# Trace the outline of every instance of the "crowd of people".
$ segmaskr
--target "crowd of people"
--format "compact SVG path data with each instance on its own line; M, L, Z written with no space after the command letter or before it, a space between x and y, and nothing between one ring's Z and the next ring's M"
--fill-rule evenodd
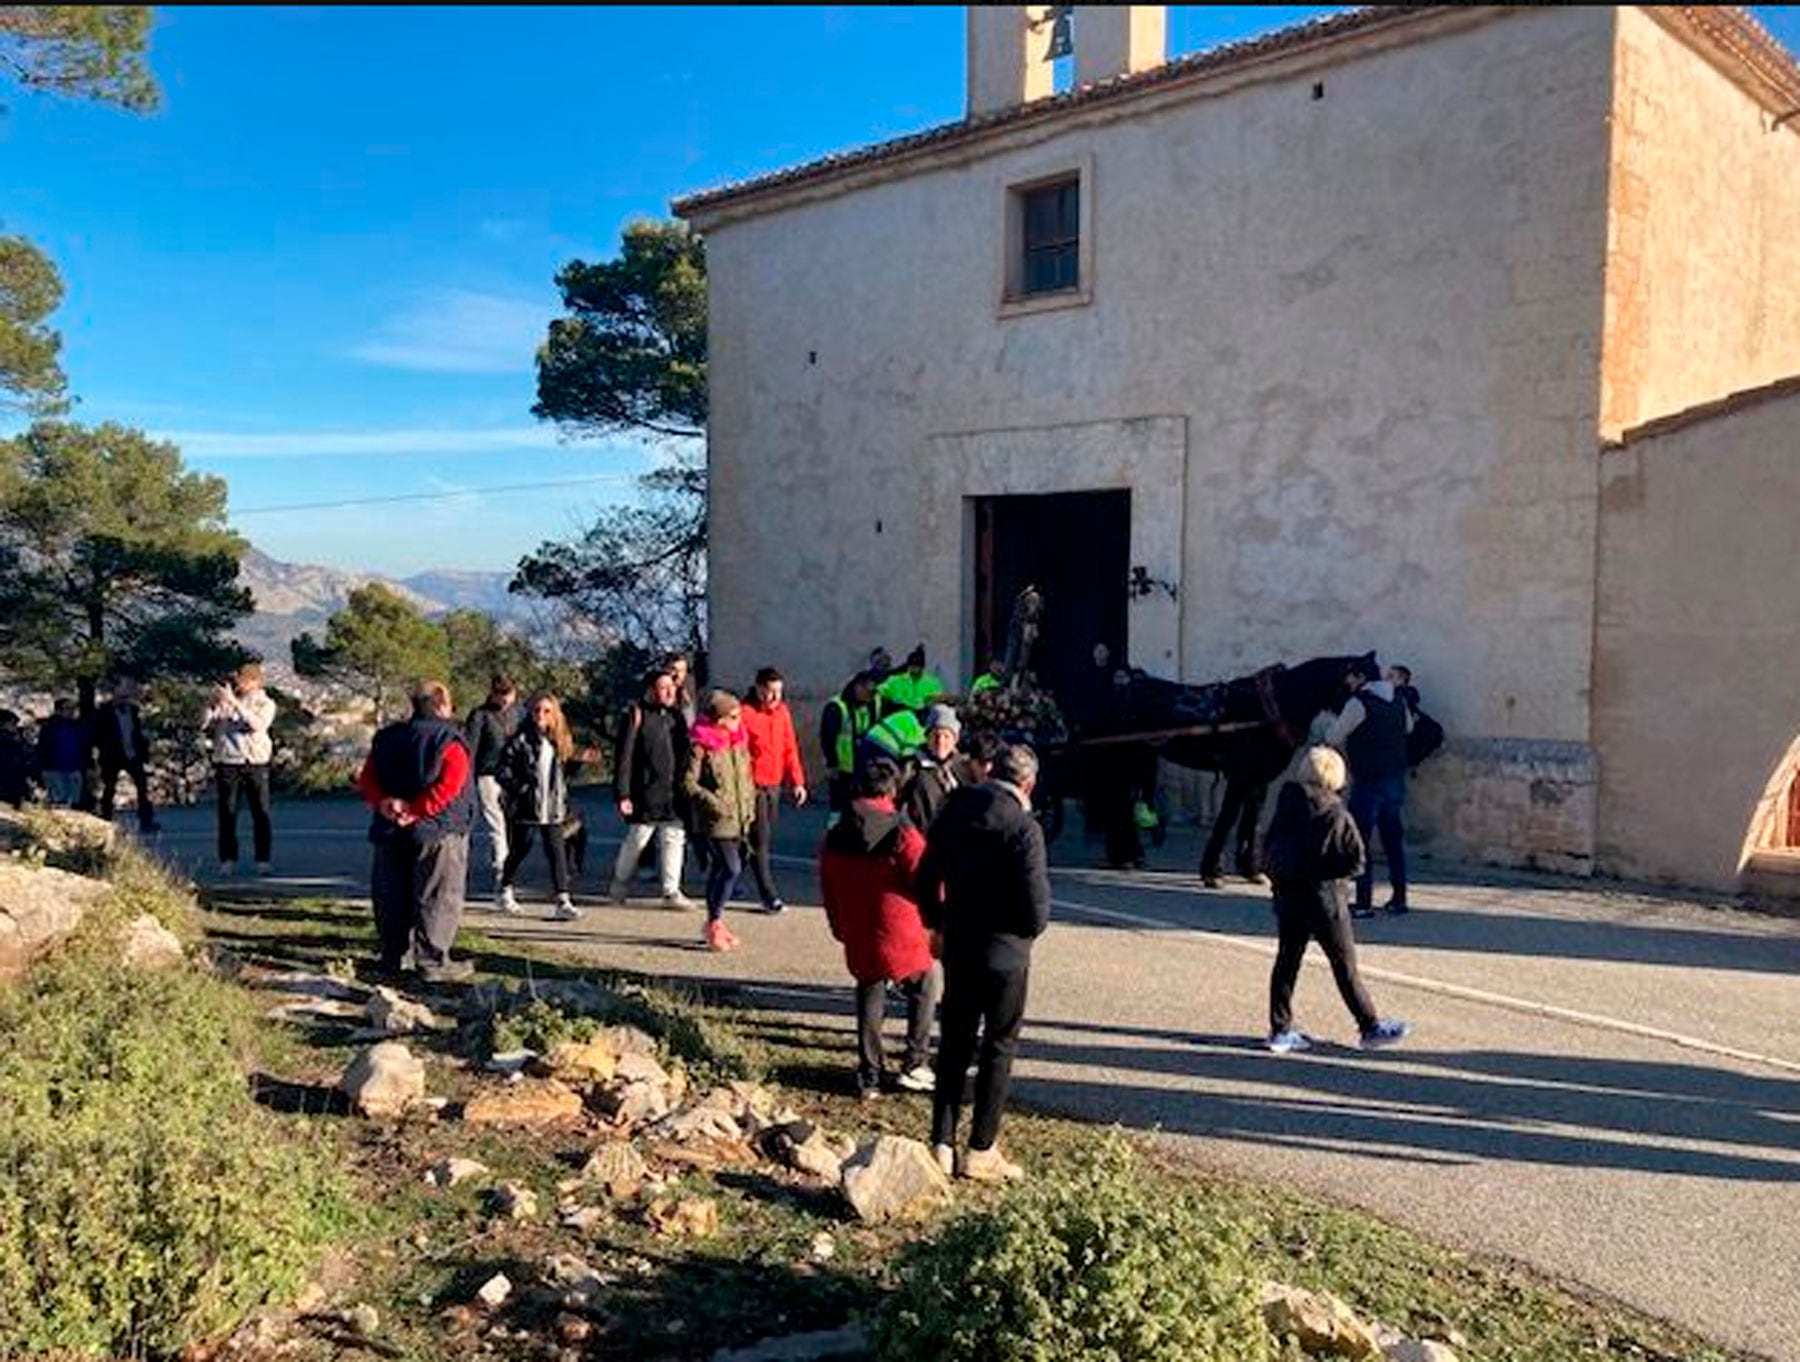
M854 983L857 1091L871 1101L891 1085L933 1095L932 1145L945 1174L1000 1181L1022 1175L997 1144L1014 1052L1025 1015L1033 945L1050 923L1049 858L1033 805L1041 768L1031 745L965 723L920 645L896 668L881 648L822 708L819 728L829 812L817 862L824 914ZM521 914L516 880L535 842L544 848L556 921L579 919L571 873L585 860L586 830L569 797L573 776L598 753L577 748L557 695L539 692L521 703L515 683L496 674L484 701L459 722L444 684L422 681L410 695L410 715L376 732L356 784L369 809L378 978L411 971L432 984L468 978L472 965L451 953L469 891L471 838L484 837L495 911ZM612 759L613 798L625 828L610 872L609 900L628 903L643 857L654 848L659 902L674 911L701 908L682 891L690 847L706 885L700 944L722 953L739 945L725 915L748 869L762 913L784 913L772 846L784 799L804 806L810 787L780 671L764 666L742 695L721 688L699 697L685 655L664 657L620 716ZM1403 816L1408 771L1429 733L1407 668L1376 674L1372 659L1348 667L1342 707L1323 716L1279 793L1257 880L1270 884L1280 940L1270 982L1268 1048L1287 1055L1312 1044L1293 1021L1293 993L1306 948L1318 941L1366 1048L1404 1040L1409 1024L1380 1016L1357 970L1352 918L1373 915L1369 838L1380 834L1392 890L1386 912L1408 912ZM155 829L138 687L122 681L86 726L62 700L29 744L16 715L0 711L0 797L19 804L36 780L52 804L78 804L92 756L99 756L98 812L109 818L121 776L135 783L140 827ZM271 870L270 735L276 708L254 663L215 689L199 723L210 739L217 794L219 871L232 874L239 862L237 807L248 804L255 868ZM1147 785L1135 767L1112 762L1094 777L1109 860L1142 863L1135 837ZM908 1021L899 1070L889 1075L882 1027L891 996L904 1001ZM1104 644L1095 647L1095 693L1119 682ZM1008 683L995 663L964 688L971 697ZM967 1145L957 1152L963 1107L971 1107Z

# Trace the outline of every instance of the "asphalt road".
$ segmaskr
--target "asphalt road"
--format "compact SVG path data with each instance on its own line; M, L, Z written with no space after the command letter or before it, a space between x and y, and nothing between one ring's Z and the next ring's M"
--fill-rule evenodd
M1800 922L1553 878L1423 876L1410 917L1359 923L1363 965L1380 1009L1418 1025L1406 1047L1364 1055L1316 951L1299 983L1298 1022L1324 1043L1308 1054L1275 1058L1260 1047L1275 932L1265 892L1200 889L1193 838L1175 835L1142 875L1093 870L1077 824L1054 849L1055 921L1038 949L1014 1095L1040 1109L1151 1130L1200 1160L1360 1205L1454 1246L1515 1258L1744 1350L1800 1361ZM520 886L530 917L508 920L474 908L469 922L496 938L528 938L576 949L609 966L738 985L759 1005L826 1018L845 1030L847 1084L853 1023L841 956L824 927L809 857L821 820L813 811L784 815L781 871L790 914L733 916L743 949L718 957L697 948L700 915L602 902L617 830L608 813L597 816L581 922L551 923L538 860ZM277 807L275 877L257 884L272 895L365 896L364 816L349 800ZM213 881L210 806L165 813L159 848L202 883Z

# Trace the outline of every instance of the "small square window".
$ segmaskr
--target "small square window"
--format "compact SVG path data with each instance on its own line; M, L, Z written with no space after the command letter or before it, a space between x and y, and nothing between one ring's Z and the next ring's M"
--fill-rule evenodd
M1080 178L1071 178L1020 192L1022 259L1019 294L1025 297L1074 289L1079 286L1080 221Z

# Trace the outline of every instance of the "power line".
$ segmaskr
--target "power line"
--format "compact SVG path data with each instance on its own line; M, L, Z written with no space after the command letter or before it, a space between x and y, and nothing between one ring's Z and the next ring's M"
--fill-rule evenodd
M624 480L635 480L637 475L618 473L607 473L578 478L396 495L273 505L235 509L230 512L231 517L250 515L302 511L344 509L373 505L423 501L587 485Z

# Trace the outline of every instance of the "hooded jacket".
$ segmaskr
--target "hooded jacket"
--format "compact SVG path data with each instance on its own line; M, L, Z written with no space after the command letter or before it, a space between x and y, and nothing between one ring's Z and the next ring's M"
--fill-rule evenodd
M692 802L696 824L702 836L727 842L744 837L754 820L756 791L753 783L747 735L741 726L733 733L706 716L699 718L693 727L684 788Z
M825 837L820 856L820 884L828 923L835 939L844 945L847 969L860 984L913 978L931 968L932 960L928 934L916 898L917 871L925 850L925 837L897 813L892 799L855 800Z
M1330 913L1347 910L1347 881L1363 869L1365 850L1359 831L1340 797L1290 781L1282 786L1264 844L1264 867L1271 880L1277 912L1315 910Z

